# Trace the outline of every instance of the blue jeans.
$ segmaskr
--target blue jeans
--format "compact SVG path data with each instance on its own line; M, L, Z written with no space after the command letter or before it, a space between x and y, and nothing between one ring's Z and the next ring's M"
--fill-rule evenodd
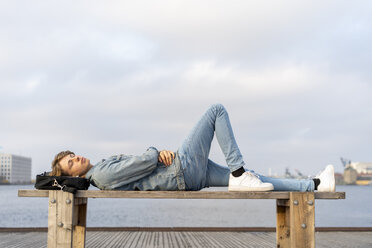
M213 104L201 118L179 148L178 151L185 179L186 190L199 190L206 187L228 186L230 173L245 165L244 161L234 137L228 114L223 105L219 104ZM266 177L251 171L257 175L263 182L268 182L273 184L274 190L281 191L314 191L314 183L312 179L304 179L300 180L294 179L282 179ZM220 147L225 156L228 167L222 166L214 162L208 158L214 134L215 134Z

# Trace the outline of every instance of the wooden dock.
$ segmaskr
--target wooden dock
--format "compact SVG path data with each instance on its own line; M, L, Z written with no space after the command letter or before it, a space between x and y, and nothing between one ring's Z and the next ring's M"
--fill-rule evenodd
M227 232L217 231L91 231L87 230L86 248L116 248L120 247L141 248L202 248L229 248L250 247L271 248L276 246L276 236L275 232L237 232L231 231ZM372 247L372 231L350 232L333 232L316 232L315 236L317 248L331 248L335 247L342 248ZM36 248L47 247L47 231L38 231L26 232L20 231L14 232L9 231L5 232L0 232L0 248Z

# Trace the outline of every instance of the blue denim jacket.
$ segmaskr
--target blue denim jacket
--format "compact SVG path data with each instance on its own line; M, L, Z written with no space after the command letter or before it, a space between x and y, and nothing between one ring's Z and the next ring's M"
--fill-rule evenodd
M139 156L127 155L118 155L112 156L99 162L90 169L86 175L86 178L90 180L91 184L102 190L185 190L185 186L184 177L178 153L176 152L176 156L173 162L170 166L166 166L162 163L158 163L158 150L153 147L149 147L146 152Z

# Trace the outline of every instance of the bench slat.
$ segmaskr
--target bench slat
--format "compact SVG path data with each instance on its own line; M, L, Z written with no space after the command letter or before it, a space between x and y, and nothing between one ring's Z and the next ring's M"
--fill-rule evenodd
M217 191L124 191L102 190L81 190L76 193L76 197L97 198L147 198L180 199L289 199L289 192L274 191L270 192L239 192ZM18 197L48 197L48 190L18 190ZM345 192L315 192L315 199L345 199Z

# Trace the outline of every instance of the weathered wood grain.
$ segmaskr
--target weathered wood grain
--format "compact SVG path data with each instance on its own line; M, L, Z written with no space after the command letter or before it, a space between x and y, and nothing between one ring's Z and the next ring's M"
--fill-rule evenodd
M86 235L86 226L87 206L87 198L76 198L75 201L73 215L74 213L73 222L74 220L73 227L73 248L83 248L85 247Z
M297 248L295 247L308 248L315 248L315 207L314 194L311 192L303 193L295 192L291 192L290 195L289 205L290 221L290 247Z
M277 240L276 247L279 248L290 247L290 217L289 200L284 200L278 199L277 202L277 207L276 211L277 215L276 239Z
M48 218L48 231L47 242L50 247L58 245L56 243L57 241L55 237L57 236L57 200L56 202L57 195L57 191L50 191L49 195Z
M18 197L49 197L49 191L47 190L18 190Z
M168 199L289 199L290 192L282 192L278 191L266 192L239 192L217 191L120 191L98 190L89 190L85 191L79 191L76 193L76 197L89 198L145 198ZM345 199L345 192L314 192L315 199ZM48 190L18 190L18 197L48 197Z
M74 198L72 194L66 192L60 191L50 191L49 202L48 225L48 247L51 248L55 247L66 248L70 248L72 244L73 219L74 209Z
M268 248L275 247L275 232L164 232L134 232L130 231L118 232L87 231L87 247L92 248L117 248L121 247L126 248L158 248L162 247L183 248L187 247L192 248L204 247L223 248L257 247ZM372 247L372 232L316 232L316 248L359 248ZM0 232L0 247L9 248L46 248L47 244L46 240L47 232Z

